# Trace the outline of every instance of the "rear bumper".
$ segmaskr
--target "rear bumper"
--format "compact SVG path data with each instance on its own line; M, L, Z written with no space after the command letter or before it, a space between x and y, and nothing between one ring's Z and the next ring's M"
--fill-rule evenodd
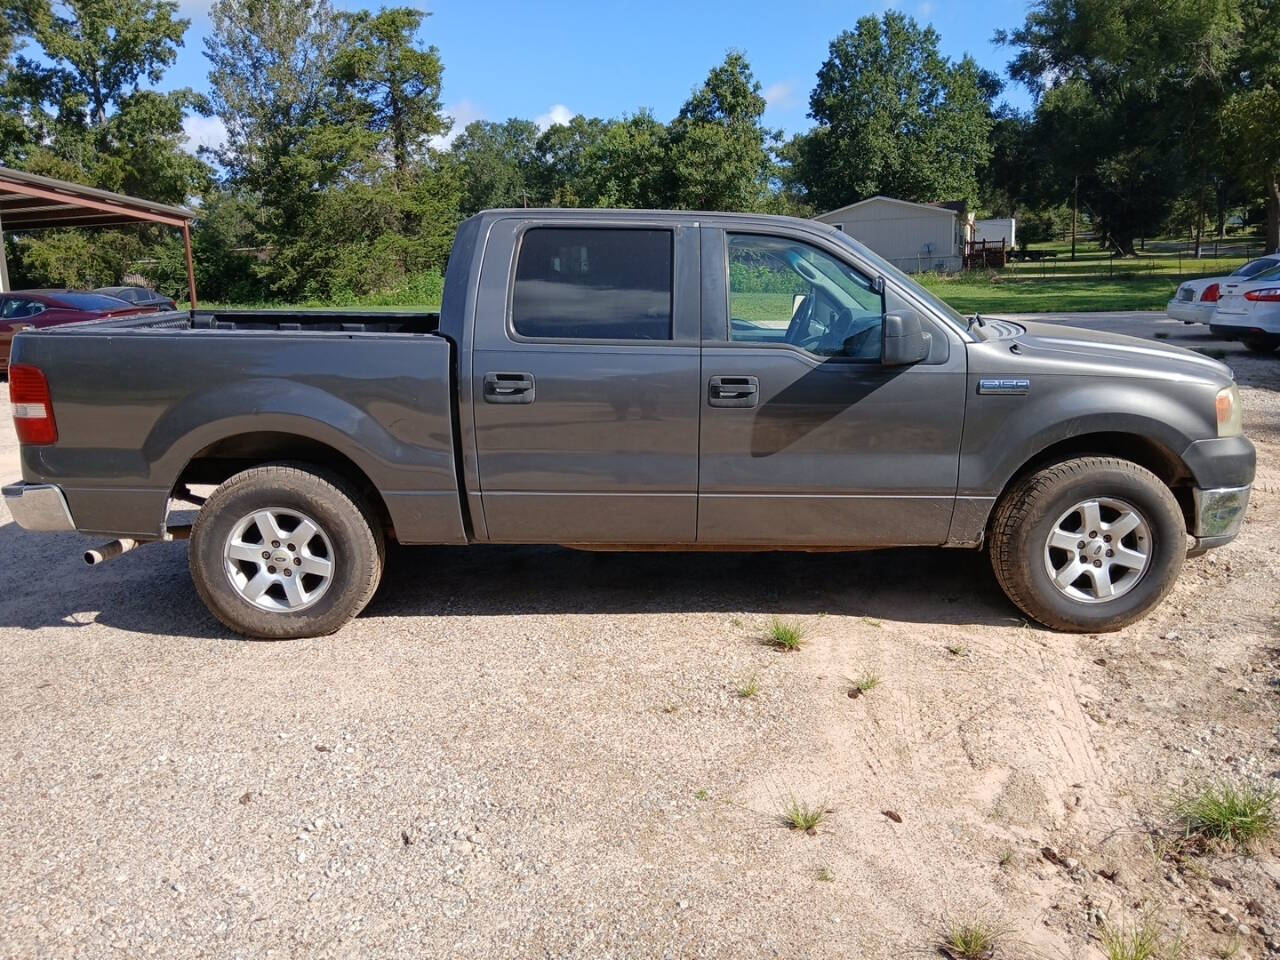
M1186 301L1174 299L1167 302L1166 313L1170 318L1190 323L1207 323L1212 316L1214 307L1213 303L1203 304L1193 301Z
M17 483L3 487L2 491L6 506L16 522L25 529L38 532L68 532L76 529L64 495L58 485Z
M1229 319L1217 315L1210 325L1210 332L1215 335L1227 339L1247 339L1274 340L1280 342L1280 324L1273 322L1260 322L1256 320L1251 322L1233 322Z

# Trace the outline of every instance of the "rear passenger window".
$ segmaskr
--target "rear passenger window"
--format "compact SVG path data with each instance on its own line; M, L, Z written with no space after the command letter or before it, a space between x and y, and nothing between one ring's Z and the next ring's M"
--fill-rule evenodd
M518 258L512 308L514 332L523 337L598 340L672 340L672 294L673 232L666 230L546 227L529 229L523 236Z

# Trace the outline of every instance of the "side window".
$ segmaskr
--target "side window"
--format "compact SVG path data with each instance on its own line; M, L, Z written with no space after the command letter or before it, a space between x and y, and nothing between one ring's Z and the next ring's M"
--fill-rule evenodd
M538 227L524 233L518 256L512 306L512 324L517 335L533 338L604 340L672 340L673 232L668 230Z
M8 319L22 319L31 317L43 311L44 307L37 302L19 298L10 298L3 304L3 318Z
M884 309L883 296L874 290L871 280L836 258L801 241L780 237L746 234L728 234L730 340L737 342L788 344L820 357L878 361L881 353L881 332Z

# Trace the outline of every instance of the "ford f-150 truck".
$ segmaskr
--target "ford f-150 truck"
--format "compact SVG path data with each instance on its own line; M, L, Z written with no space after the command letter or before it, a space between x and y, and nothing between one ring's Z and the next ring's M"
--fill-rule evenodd
M332 633L363 609L378 587L388 538L406 544L545 543L596 549L830 550L917 545L986 548L1002 588L1024 613L1053 629L1113 630L1148 613L1171 588L1188 552L1223 545L1237 535L1248 503L1255 458L1230 370L1213 359L1158 343L1062 327L963 317L857 242L824 224L774 216L634 211L512 210L483 212L461 224L448 266L441 313L170 312L20 333L14 341L10 388L24 481L3 489L11 515L28 530L74 530L120 538L85 558L94 561L148 541L187 535L193 583L216 617L243 635L282 638ZM189 528L170 523L183 499L201 505Z

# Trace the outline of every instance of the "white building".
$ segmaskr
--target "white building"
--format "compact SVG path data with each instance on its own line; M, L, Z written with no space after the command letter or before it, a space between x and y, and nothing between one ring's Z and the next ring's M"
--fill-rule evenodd
M951 205L923 204L881 196L875 196L813 218L842 230L906 272L935 271L946 272L962 270L965 238L972 222L962 203Z
M977 220L974 225L974 240L998 244L1002 239L1007 249L1013 249L1016 245L1016 222L1014 217Z

